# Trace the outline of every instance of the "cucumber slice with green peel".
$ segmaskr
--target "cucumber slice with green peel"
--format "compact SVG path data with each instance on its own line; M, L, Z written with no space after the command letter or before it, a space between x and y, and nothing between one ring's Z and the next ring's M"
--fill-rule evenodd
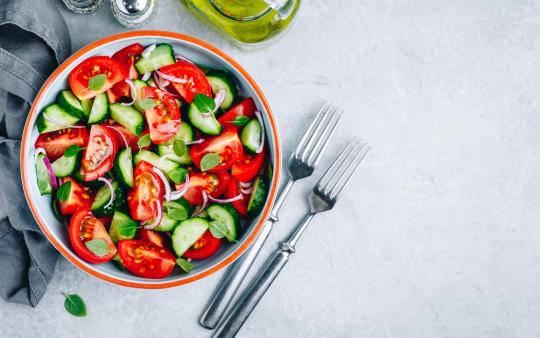
M83 111L84 114L87 119L90 114L93 102L93 99L83 99L85 100L81 100L81 104Z
M145 161L160 169L166 174L167 174L179 167L179 164L166 158L161 158L156 154L150 151L146 150L141 150L135 155L134 160L136 166L140 161Z
M70 175L74 172L77 167L78 161L78 153L74 156L69 157L63 156L54 161L51 165L53 169L55 176L60 177L66 177Z
M75 117L80 119L84 116L84 112L81 103L77 97L69 90L62 90L57 97L57 103L69 114Z
M178 257L181 257L204 233L208 230L209 222L204 219L196 217L182 221L180 224L175 227L172 236L172 245L175 252Z
M192 125L199 129L204 133L210 135L219 135L222 130L222 126L217 120L213 114L205 118L203 115L194 103L189 105L188 114L188 118Z
M116 174L117 179L122 185L127 187L132 188L134 183L133 178L133 165L131 148L128 147L121 150L118 154L115 160L114 166L114 170Z
M141 80L133 80L133 83L137 91L137 99L133 105L139 112L144 113L144 109L142 108L140 104L143 99L142 94L142 88L146 87L149 85L147 83Z
M89 116L88 117L88 124L98 124L103 122L107 119L108 115L108 99L106 93L100 93L94 98Z
M100 217L113 215L116 209L123 205L125 201L125 196L124 192L120 186L117 181L113 181L112 186L114 190L114 197L113 202L109 204L111 197L111 193L110 189L107 185L103 185L98 191L91 206L91 210L96 217Z
M116 210L114 213L111 223L109 231L110 239L116 244L119 240L134 239L138 232L140 225L135 221L129 217L129 215L123 212Z
M157 227L153 229L154 231L163 232L169 232L174 230L174 229L180 222L172 218L165 214L164 214L160 223Z
M189 147L187 150L182 156L177 156L174 152L172 145L169 145L161 144L157 146L158 152L160 156L164 156L167 155L167 159L168 159L177 163L181 165L188 165L193 163L189 152Z
M41 195L50 194L52 193L52 187L50 175L48 170L44 162L45 155L41 153L36 157L36 161L35 165L38 188Z
M209 220L209 216L207 210L203 210L202 213L201 211L197 217L202 218L208 220Z
M176 60L172 46L169 44L164 43L162 44L157 44L155 49L148 55L146 57L142 56L135 64L135 67L140 74L142 74L153 71L162 67L168 65L176 63Z
M225 204L211 204L207 209L208 214L211 220L219 223L225 226L227 230L227 239L234 242L237 238L237 233L239 222L239 215L237 211L231 205Z
M44 108L44 109L36 121L36 125L39 132L40 133L48 132L70 128L63 125L57 124L51 121L57 121L63 124L69 125L73 125L77 123L80 119L80 118L75 117L68 113L57 104L52 104Z
M253 184L253 188L252 193L249 200L247 208L248 213L252 216L256 216L262 209L266 201L268 190L268 186L266 182L262 176L258 176L255 180Z
M163 216L161 221L159 225L153 230L163 232L172 231L180 222L189 218L191 211L191 206L185 199L180 199L176 201L169 201L164 203L163 210Z
M221 89L225 89L225 98L223 102L220 107L222 109L228 109L232 104L236 98L238 94L238 90L233 79L229 73L225 71L221 70L210 70L205 74L215 96Z
M141 134L144 129L144 120L143 116L139 111L134 108L130 106L123 106L119 103L115 103L109 106L110 115L112 119L120 124L126 128L134 134L138 136Z
M260 124L257 119L251 119L245 126L242 130L240 136L242 144L251 152L256 153L256 152L262 141L262 129Z

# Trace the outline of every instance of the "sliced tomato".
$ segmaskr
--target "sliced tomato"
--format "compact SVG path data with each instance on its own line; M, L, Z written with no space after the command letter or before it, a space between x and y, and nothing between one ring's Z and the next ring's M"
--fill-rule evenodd
M112 120L108 120L105 125L108 129L112 130L112 134L115 136L117 145L119 149L125 148L126 141L133 151L138 151L139 149L137 144L139 137L138 137L122 125L116 123ZM143 132L141 136L145 133Z
M113 89L110 89L106 91L107 99L108 97L108 102L109 104L113 104L119 101L120 97L115 94L112 90Z
M164 188L163 183L157 174L153 170L154 167L149 163L145 161L141 161L136 165L134 172L134 188L129 191L127 199L131 216L134 220L143 221L147 221L155 219L158 215L159 209L163 204L163 196Z
M120 97L131 97L131 88L128 83L124 82L126 81L122 81L117 83L109 90L118 98L115 98L115 101L119 100Z
M232 165L231 172L232 176L236 178L239 182L248 182L255 178L263 166L265 162L265 158L266 152L264 148L262 152L253 156L247 154L240 160L236 163Z
M141 54L144 50L144 48L140 43L135 43L128 46L118 51L112 55L112 59L118 61L122 66L126 74L128 75L129 79L137 79L139 75L135 67L136 61L140 58Z
M145 110L145 114L148 124L151 139L154 144L164 143L174 137L180 126L181 122L180 110L174 98L171 94L153 87L143 87L142 92L142 99L153 99L155 102L154 108Z
M256 108L254 100L251 98L249 98L244 100L232 108L220 117L219 117L218 121L225 127L230 127L238 129L242 128L236 122L238 117L243 116L247 118L251 119L255 117L255 112Z
M141 240L121 240L118 244L118 251L121 262L127 270L138 276L145 278L159 279L167 277L172 271L176 262L175 256L167 250L147 241Z
M230 181L224 194L224 196L226 199L235 197L242 193L240 189L239 183L233 176ZM247 206L249 199L249 195L243 194L243 199L238 200L231 203L232 205L242 217L247 217Z
M200 169L200 162L203 156L209 153L215 153L219 155L221 159L221 163L217 166L207 171L212 172L216 172L228 169L235 163L243 157L243 147L236 129L232 128L226 128L220 135L209 138L202 143L191 146L190 154L193 161Z
M70 181L70 187L69 194L67 199L63 201L58 200L59 211L60 209L61 214L66 215L73 214L80 207L89 207L92 203L92 197L88 188L83 186L74 179L70 176L60 179L60 185Z
M69 227L69 234L70 242L74 250L80 258L87 262L96 264L108 262L114 257L117 251L115 246L108 234L102 222L93 215L88 207L84 207L77 210L71 219ZM86 243L93 240L98 240L106 245L107 251L98 254L89 249Z
M167 246L167 240L164 235L152 230L143 229L139 230L139 236L141 240L144 240L152 243L161 247L166 248Z
M199 205L203 203L203 197L202 193L203 191L210 195L214 197L218 197L223 193L224 189L222 186L226 186L227 183L231 176L227 174L222 176L222 180L227 180L224 185L221 185L218 175L204 172L189 172L189 186L186 192L183 197L192 205ZM182 188L182 184L176 186L177 190Z
M179 83L173 82L172 84L178 93L189 103L193 101L195 94L203 94L209 97L212 97L212 91L209 83L203 71L195 65L187 61L181 60L173 64L160 68L160 72L188 81L185 83Z
M122 66L115 60L107 56L94 56L84 60L73 69L69 75L68 79L72 92L80 99L88 99L108 90L116 83L125 80L126 75ZM102 74L106 75L106 80L103 86L98 90L93 90L88 87L90 79L95 76Z
M114 161L118 148L115 137L112 130L101 125L92 125L90 132L89 141L82 160L82 167L84 175L84 181L93 181L103 176L112 169Z
M222 240L217 238L213 236L208 229L182 256L188 258L198 260L206 259L216 253L221 246Z
M88 141L88 133L86 128L69 128L51 132L44 133L39 135L35 143L35 148L44 148L49 159L53 161L61 157L67 148L73 145L77 145L81 147L85 147Z

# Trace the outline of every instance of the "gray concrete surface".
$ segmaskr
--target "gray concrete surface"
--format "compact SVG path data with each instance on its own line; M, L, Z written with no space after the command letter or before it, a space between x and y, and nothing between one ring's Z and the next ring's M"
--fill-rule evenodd
M389 1L305 0L295 24L282 41L261 51L248 53L239 50L191 16L178 1L161 0L158 16L148 27L186 33L213 43L244 65L262 86L278 119L287 156L299 133L321 100L328 99L341 104L348 114L329 153L336 153L354 134L368 139L374 148L336 209L317 218L298 246L298 252L237 337L536 337L540 335L540 231L539 227L540 205L540 2L523 0ZM211 333L197 324L198 315L222 273L184 287L155 291L129 289L111 285L84 274L62 259L46 296L36 309L2 303L0 307L0 337L143 337L147 336L208 337ZM63 11L71 31L74 50L101 37L125 30L115 23L107 6L94 14L82 17ZM297 185L281 215L283 221L276 227L268 253L307 209L303 197L313 180ZM88 317L79 320L64 312L62 292L77 292L87 301Z

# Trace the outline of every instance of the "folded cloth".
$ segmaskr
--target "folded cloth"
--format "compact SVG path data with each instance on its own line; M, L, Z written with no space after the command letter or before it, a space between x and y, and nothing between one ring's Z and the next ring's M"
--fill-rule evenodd
M0 294L5 301L35 306L40 301L54 272L58 254L42 233L33 218L24 196L22 189L19 163L20 151L20 139L29 108L40 87L57 65L70 55L71 45L68 29L57 7L58 0L0 0L0 80L0 147L0 213Z

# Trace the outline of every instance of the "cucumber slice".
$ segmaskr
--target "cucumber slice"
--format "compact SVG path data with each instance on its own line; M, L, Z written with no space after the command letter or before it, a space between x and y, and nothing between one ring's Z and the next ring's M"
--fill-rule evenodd
M35 165L37 181L39 191L41 195L49 194L52 192L52 188L50 176L46 166L45 167L44 159L45 155L41 153L37 156Z
M69 90L62 90L57 97L57 103L69 114L79 119L84 116L83 108L78 98Z
M51 119L62 123L68 125L73 125L77 123L80 119L80 118L75 117L68 113L57 104L52 104L44 108L44 109L36 121L36 125L39 133L49 132L58 130L67 129L68 127L54 123L47 119L47 117Z
M203 117L202 113L199 110L193 102L189 107L188 112L188 117L192 125L194 126L206 134L213 135L219 135L222 130L222 125L218 122L213 114L207 117Z
M173 140L157 145L158 152L160 156L169 155L175 155L173 156L168 156L167 158L179 164L184 165L192 164L192 160L189 153L189 149L181 156L176 156L172 147ZM175 135L175 139L179 139L187 142L193 141L194 137L194 132L190 125L185 122L183 122Z
M116 181L113 181L112 184L114 191L114 199L112 203L107 206L108 203L111 197L111 193L109 188L107 185L103 185L98 191L91 206L91 210L96 217L110 216L125 202L125 198L124 193L122 189Z
M176 63L176 60L172 46L169 44L164 43L162 44L158 44L154 50L146 57L142 57L136 62L135 66L140 75L142 74L153 71L162 67L168 65Z
M110 239L116 244L119 240L134 239L136 236L138 231L139 225L136 221L132 220L126 213L117 210L114 213L109 231Z
M228 72L220 70L210 70L206 75L210 85L214 94L217 94L221 89L225 89L225 98L223 102L220 107L222 109L226 109L230 107L236 98L238 93L238 90L231 75Z
M77 166L78 162L78 154L70 157L63 156L54 161L51 165L53 169L55 176L60 177L66 177L72 174L75 170Z
M106 93L100 93L94 98L91 109L88 119L88 124L98 124L103 122L107 119L108 115L108 101Z
M162 232L166 232L173 231L173 230L179 223L180 222L172 218L165 214L164 214L160 223L154 230L155 231Z
M140 150L135 156L134 161L136 166L140 161L145 161L162 170L167 174L179 167L179 164L168 159L164 158L160 159L160 157L156 154L147 150Z
M146 82L139 80L133 80L133 83L137 91L137 99L133 105L139 112L144 113L144 109L140 106L140 102L143 100L142 93L142 88L146 87L148 86Z
M178 257L182 256L204 233L208 228L209 222L201 218L191 218L183 221L177 226L174 229L172 237L172 245L175 252Z
M251 152L255 153L259 146L262 141L262 129L260 124L257 119L253 119L248 122L242 130L240 136L242 144Z
M239 221L239 215L235 209L231 205L225 204L211 204L207 209L208 214L211 220L215 221L224 225L227 229L229 235L227 239L234 241L236 240Z
M88 118L88 117L90 114L93 102L93 100L91 99L83 99L85 100L81 100L81 105L83 110L84 116Z
M123 106L119 103L114 103L109 106L109 109L112 119L128 129L134 134L138 136L141 134L144 129L144 119L142 114L134 108L130 106Z
M248 213L252 216L256 216L262 209L265 203L268 191L268 187L262 176L258 176L254 181L252 193L249 200L247 209Z
M173 231L174 227L178 225L181 221L186 220L189 216L191 212L191 207L187 201L183 199L179 199L181 200L165 202L164 205L163 217L159 225L153 230L164 232Z
M118 154L115 160L114 167L115 172L118 180L122 185L127 187L132 188L134 183L133 180L133 165L131 148L128 147L121 150Z

